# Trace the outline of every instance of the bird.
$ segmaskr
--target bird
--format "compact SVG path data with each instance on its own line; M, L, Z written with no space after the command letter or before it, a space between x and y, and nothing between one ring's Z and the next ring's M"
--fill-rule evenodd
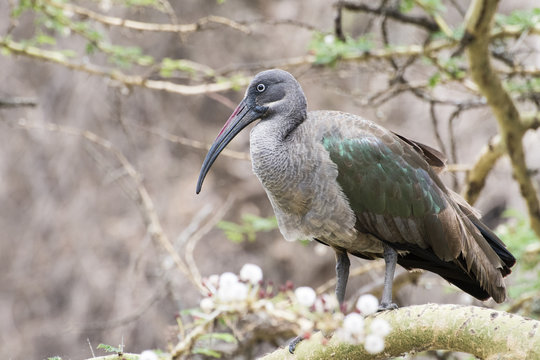
M272 69L258 73L251 81L242 100L228 119L206 155L197 181L196 194L200 193L204 179L220 153L234 137L250 124L258 120L250 133L250 152L253 171L260 181L274 210L280 231L285 239L292 241L302 239L314 240L333 248L336 259L336 296L340 305L344 304L350 265L349 255L371 260L383 257L385 264L383 289L379 311L397 309L392 300L392 286L396 263L407 269L423 269L437 274L465 292L482 301L492 298L499 304L506 299L505 277L509 274L516 260L501 240L480 219L478 212L461 197L444 185L439 176L446 166L446 158L438 150L400 135L362 117L338 111L307 111L307 101L299 82L286 70Z

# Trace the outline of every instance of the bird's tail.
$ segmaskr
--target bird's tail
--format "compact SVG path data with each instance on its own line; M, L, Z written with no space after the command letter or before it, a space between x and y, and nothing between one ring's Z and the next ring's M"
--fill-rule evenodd
M458 213L462 214L462 223L466 231L470 235L465 237L465 245L462 252L467 270L472 272L479 281L481 287L487 291L492 296L495 301L499 303L505 300L506 296L506 291L503 277L511 273L511 268L516 262L515 258L508 250L502 241L480 220L477 212L462 198L458 194L452 193L452 196L459 209Z
M479 219L478 213L457 194L451 193L455 206L453 211L449 211L448 216L458 216L457 222L460 228L462 246L459 255L452 261L443 260L428 249L411 249L406 253L398 257L398 263L406 268L421 268L436 273L459 288L480 300L486 300L491 296L498 304L506 299L506 290L503 278L511 272L511 268L515 263L515 258L507 249L503 242Z

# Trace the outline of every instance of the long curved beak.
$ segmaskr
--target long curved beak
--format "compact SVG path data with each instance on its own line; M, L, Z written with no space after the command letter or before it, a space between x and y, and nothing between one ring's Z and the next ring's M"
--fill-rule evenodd
M235 136L239 133L248 125L262 116L259 111L256 111L256 107L249 106L248 101L244 98L238 105L221 130L215 140L208 152L202 166L199 176L196 189L196 193L199 194L201 190L203 182L210 168L221 152Z

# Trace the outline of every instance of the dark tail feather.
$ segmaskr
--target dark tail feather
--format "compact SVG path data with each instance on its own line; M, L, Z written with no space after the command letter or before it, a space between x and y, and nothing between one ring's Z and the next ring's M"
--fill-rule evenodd
M478 219L469 217L472 223L476 226L483 236L505 265L501 270L503 277L511 273L511 267L515 265L516 261L515 257L510 253L502 241L483 223Z
M440 259L434 254L428 250L418 249L412 251L409 249L410 252L403 256L398 256L398 263L402 266L407 269L417 268L426 270L437 274L467 293L482 301L489 299L490 295L481 287L477 280L473 279L465 270L465 259L459 259L454 262L447 262ZM456 263L458 261L462 262L461 266Z
M490 298L490 294L480 285L480 281L474 277L475 275L466 270L467 266L465 258L461 255L453 261L448 262L440 259L429 249L424 249L409 246L397 250L408 250L407 254L398 256L398 263L407 269L418 268L430 271L439 275L462 290L480 300L486 300ZM500 259L504 265L498 269L503 277L511 273L511 267L515 264L516 260L499 238L473 214L469 213L467 217L480 232L488 244ZM504 296L497 297L495 293L491 295L498 303L504 301Z

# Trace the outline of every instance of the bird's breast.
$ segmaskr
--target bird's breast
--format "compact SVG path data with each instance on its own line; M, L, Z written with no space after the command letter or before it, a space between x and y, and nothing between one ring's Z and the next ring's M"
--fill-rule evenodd
M294 134L285 140L274 139L268 131L259 131L259 124L251 131L250 142L250 148L253 170L261 182L270 200L277 218L280 230L287 240L310 239L317 238L333 245L338 242L352 243L357 236L354 226L356 218L337 181L337 168L320 142L309 134L309 128L300 127Z

